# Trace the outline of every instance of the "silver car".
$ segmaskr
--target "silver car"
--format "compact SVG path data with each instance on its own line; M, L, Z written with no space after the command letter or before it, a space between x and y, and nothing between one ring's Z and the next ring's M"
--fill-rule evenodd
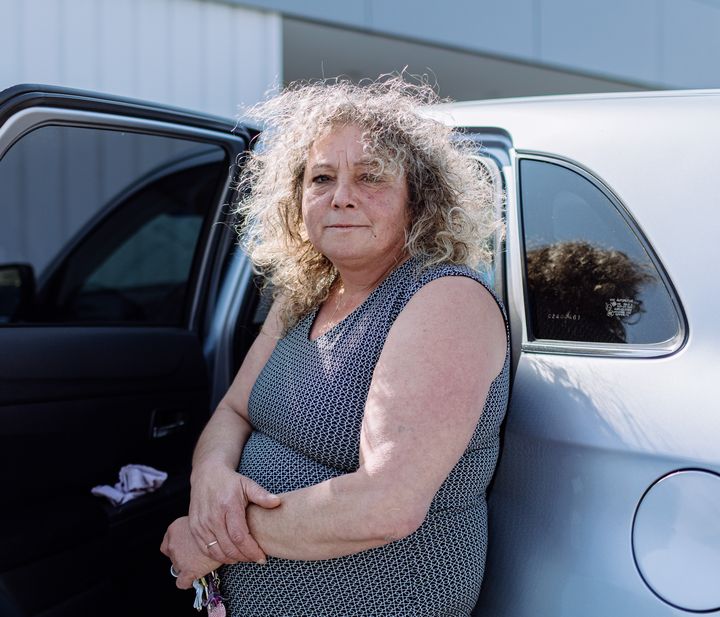
M505 218L505 234L495 238L495 267L486 274L504 298L512 321L513 387L498 470L490 490L490 544L484 583L476 614L485 617L665 617L720 610L720 411L711 387L720 374L717 310L720 306L712 271L720 262L717 166L720 162L720 90L554 97L456 104L429 109L427 113L464 130L477 144L478 160L495 180L497 213ZM107 95L29 84L0 92L0 485L0 615L13 617L79 615L98 605L106 615L188 614L192 598L176 591L158 547L167 522L187 511L190 451L214 404L227 388L267 311L245 256L237 250L231 211L234 177L256 132L230 120ZM162 488L116 508L90 495L91 486L117 482L119 469L130 462L151 465L170 474Z
M717 317L720 294L711 274L720 262L720 217L717 167L720 163L720 90L550 97L454 104L433 110L437 118L467 130L478 143L483 161L494 171L503 194L507 229L504 245L499 243L495 278L510 311L515 376L500 461L490 493L490 549L477 616L669 616L720 610L720 406L712 385L720 376L720 330Z

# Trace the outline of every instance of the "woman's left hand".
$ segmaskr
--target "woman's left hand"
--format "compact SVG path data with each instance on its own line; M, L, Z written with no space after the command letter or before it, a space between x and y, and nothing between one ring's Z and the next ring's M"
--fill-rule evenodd
M163 539L160 549L171 561L173 568L178 575L176 582L177 587L181 589L191 588L193 580L206 575L223 564L210 558L199 550L190 530L188 517L186 516L175 520L168 528Z

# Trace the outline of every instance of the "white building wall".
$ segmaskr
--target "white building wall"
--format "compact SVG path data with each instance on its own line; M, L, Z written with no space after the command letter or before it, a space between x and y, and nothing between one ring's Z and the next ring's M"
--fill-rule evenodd
M204 0L0 0L0 90L17 83L45 83L100 91L200 110L227 116L236 116L239 105L254 103L282 79L282 37L280 16L275 13Z

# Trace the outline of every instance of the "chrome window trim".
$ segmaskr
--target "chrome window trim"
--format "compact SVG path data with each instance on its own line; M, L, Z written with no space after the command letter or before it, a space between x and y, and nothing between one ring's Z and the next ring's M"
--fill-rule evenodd
M504 221L505 191L503 174L498 164L497 158L486 153L482 153L472 157L485 168L490 176L493 187L493 212L496 220ZM493 235L492 268L493 286L498 296L504 299L506 291L504 277L505 264L504 253L504 236L502 228L495 230Z
M508 150L509 158L508 163L501 169L505 179L506 193L505 218L506 237L505 242L505 255L506 269L505 273L507 294L507 309L510 328L512 369L514 373L517 368L521 352L526 341L526 322L524 285L522 272L524 271L524 253L519 222L519 201L517 192L518 186L514 147Z
M688 339L688 326L685 314L674 287L657 255L637 222L622 201L602 179L581 164L569 158L544 152L525 150L513 150L511 154L512 166L515 172L514 185L514 208L517 219L513 222L517 252L515 258L520 267L520 285L516 280L515 285L516 291L521 291L522 309L518 311L522 324L522 336L521 351L531 353L612 357L647 358L668 356L680 350ZM561 166L582 176L605 195L643 247L656 270L669 295L678 320L678 331L675 336L668 340L650 344L628 343L624 344L610 343L597 343L574 341L558 341L547 339L529 339L528 295L526 278L524 232L520 199L521 192L519 166L522 160L535 160Z
M496 219L505 223L507 190L506 171L509 167L510 161L509 153L512 148L512 141L510 136L503 128L490 126L486 127L456 127L460 138L473 142L476 153L473 157L489 171L493 182L493 209ZM494 290L507 306L506 266L506 238L504 226L495 231L493 241Z
M108 130L119 129L137 133L150 134L165 137L186 138L192 141L205 142L212 142L225 150L229 158L228 174L221 193L222 197L212 213L214 223L222 219L222 208L226 205L233 179L233 171L236 165L234 157L246 148L245 140L230 133L225 134L210 130L173 123L98 112L65 109L57 107L30 107L13 114L0 128L0 163L8 150L25 135L39 128L47 126L71 126L85 128L102 128ZM218 241L220 232L217 225L213 225L205 243L205 247L198 266L197 281L205 281L214 248ZM196 331L199 325L198 321L203 291L202 285L195 285L190 303L189 317L186 326L189 331Z

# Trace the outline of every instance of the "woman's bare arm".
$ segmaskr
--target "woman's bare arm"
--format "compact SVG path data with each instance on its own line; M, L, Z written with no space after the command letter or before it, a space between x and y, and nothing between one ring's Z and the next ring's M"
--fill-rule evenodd
M267 509L276 507L281 500L236 471L243 448L252 430L247 413L249 395L255 381L271 354L280 335L281 327L278 318L281 303L275 302L260 333L249 350L236 377L203 431L195 448L191 478L191 500L189 514L189 527L200 550L209 557L225 563L237 561L265 561L265 555L248 531L246 520L246 507L250 502ZM209 549L206 545L216 540Z
M466 277L445 277L427 284L414 296L393 325L375 370L366 406L361 435L359 470L282 496L282 506L269 510L250 505L247 511L251 533L268 555L290 559L326 559L354 553L407 536L420 526L439 487L467 447L481 413L490 384L502 368L506 349L506 336L503 318L493 298L482 286Z

